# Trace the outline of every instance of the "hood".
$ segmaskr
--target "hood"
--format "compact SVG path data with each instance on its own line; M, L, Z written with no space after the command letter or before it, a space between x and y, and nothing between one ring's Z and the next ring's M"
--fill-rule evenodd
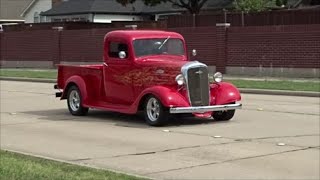
M178 74L181 74L181 67L185 64L189 62L185 60L183 56L179 57L180 56L170 56L160 55L158 56L151 56L140 58L136 60L136 64L140 67L135 70L139 72L132 72L132 76L131 76L136 85L150 86L155 85L176 85L175 78Z

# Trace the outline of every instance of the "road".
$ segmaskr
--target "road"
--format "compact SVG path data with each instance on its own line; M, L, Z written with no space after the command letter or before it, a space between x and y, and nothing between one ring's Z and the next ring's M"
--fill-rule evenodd
M71 162L132 173L158 179L291 179L319 179L320 144L319 133L320 102L318 98L286 96L278 96L243 94L243 109L237 111L233 120L228 122L216 122L212 120L188 119L173 120L167 127L150 127L145 124L142 117L138 115L126 115L96 110L91 110L86 117L72 117L67 110L66 102L55 98L52 84L23 82L1 81L0 87L1 93L1 149L5 149L28 153ZM279 143L284 143L281 147Z

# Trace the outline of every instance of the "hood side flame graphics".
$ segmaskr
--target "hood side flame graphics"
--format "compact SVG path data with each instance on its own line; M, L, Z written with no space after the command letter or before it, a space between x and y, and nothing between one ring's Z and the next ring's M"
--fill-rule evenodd
M171 84L175 83L175 77L179 74L181 73L180 68L176 67L144 67L140 69L135 69L128 72L126 72L118 76L114 76L115 80L116 80L121 83L127 85L131 85L133 82L135 86L147 86L156 84L157 85L162 85Z

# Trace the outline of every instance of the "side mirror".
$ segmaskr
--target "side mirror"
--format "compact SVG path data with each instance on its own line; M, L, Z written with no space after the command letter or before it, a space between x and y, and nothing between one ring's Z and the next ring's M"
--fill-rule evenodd
M195 56L197 55L197 53L196 49L193 49L192 51L192 55Z
M126 58L126 54L125 51L120 51L118 54L119 58L121 59L125 59Z

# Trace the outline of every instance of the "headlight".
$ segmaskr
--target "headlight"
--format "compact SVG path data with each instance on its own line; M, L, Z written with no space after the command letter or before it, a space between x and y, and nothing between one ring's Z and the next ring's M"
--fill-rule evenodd
M223 78L222 73L218 72L217 71L214 75L214 81L219 83L220 82L221 82Z
M184 83L184 78L182 74L178 74L180 75L177 75L175 79L178 85L183 85Z

